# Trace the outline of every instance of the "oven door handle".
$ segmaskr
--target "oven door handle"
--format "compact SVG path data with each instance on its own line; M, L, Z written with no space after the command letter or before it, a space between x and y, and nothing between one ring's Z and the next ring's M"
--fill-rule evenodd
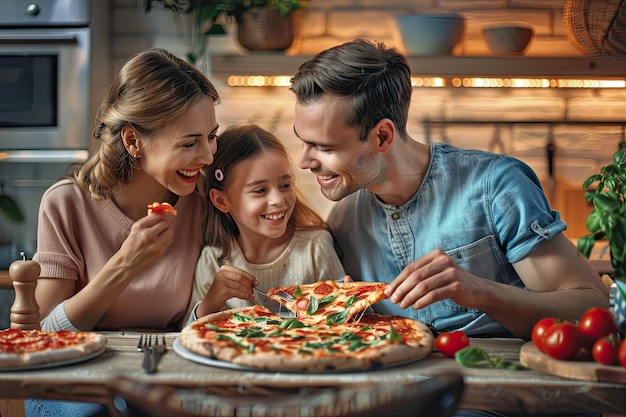
M36 163L66 163L83 162L89 157L89 151L85 149L71 149L63 150L59 149L53 150L0 150L0 163L7 162Z
M17 44L22 45L59 44L66 45L74 45L78 44L78 40L76 36L71 34L65 35L37 35L29 34L27 35L0 35L0 45L13 45Z

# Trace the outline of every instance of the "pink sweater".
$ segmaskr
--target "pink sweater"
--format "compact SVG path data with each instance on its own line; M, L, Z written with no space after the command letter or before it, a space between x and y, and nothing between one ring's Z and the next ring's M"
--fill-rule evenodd
M38 236L38 248L33 258L41 265L41 277L76 280L77 292L84 287L101 269L110 257L117 252L130 232L133 220L129 218L109 199L94 201L89 194L69 180L61 180L49 188L42 197L39 213ZM96 326L96 330L127 329L179 330L185 319L184 315L190 299L196 263L201 249L201 198L195 194L179 198L175 206L179 214L169 220L175 235L174 240L163 258L151 268L134 278L108 312Z

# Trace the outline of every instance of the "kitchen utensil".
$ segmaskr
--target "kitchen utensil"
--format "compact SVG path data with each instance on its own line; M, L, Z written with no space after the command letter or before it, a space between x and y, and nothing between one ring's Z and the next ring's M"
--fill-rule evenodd
M534 36L534 29L530 26L519 24L488 26L483 29L483 33L489 48L494 54L505 55L522 55L527 49Z
M286 292L282 290L279 291L274 294L276 295L283 300L287 302L292 302L296 299L293 296ZM253 286L253 289L259 293L271 299L271 297L266 293L262 291L258 288L255 286Z
M145 335L143 333L140 337L137 349L144 352L144 356L142 366L145 372L150 374L156 372L158 363L166 350L166 343L163 335L155 335L153 340L153 335Z
M464 16L458 13L422 13L418 14L412 14L398 15L394 16L397 29L398 40L402 43L408 54L415 55L447 55L451 54L454 47L460 42L464 35L465 29L465 20Z

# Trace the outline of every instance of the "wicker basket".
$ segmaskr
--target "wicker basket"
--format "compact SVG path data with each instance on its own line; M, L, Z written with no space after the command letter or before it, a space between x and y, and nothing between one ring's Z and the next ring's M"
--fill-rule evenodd
M563 16L563 23L569 40L577 51L585 55L611 55L615 56L626 55L626 0L567 0L564 7Z

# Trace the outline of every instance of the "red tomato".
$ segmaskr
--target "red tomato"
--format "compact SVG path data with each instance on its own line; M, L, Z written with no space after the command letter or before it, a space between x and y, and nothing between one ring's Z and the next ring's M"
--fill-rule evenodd
M549 328L546 332L543 341L545 353L553 358L561 360L569 360L574 358L579 351L584 345L584 340L578 330L577 326L570 322L565 321L557 324Z
M626 368L626 338L621 341L621 343L618 352L618 360L622 367Z
M618 363L618 352L619 346L615 338L611 337L607 337L597 340L594 344L592 350L593 357L596 362L605 365L614 365Z
M456 330L458 331L446 332L440 333L436 340L436 346L439 351L444 355L450 358L454 358L456 352L470 345L469 338L464 332Z
M558 323L558 320L555 318L549 317L539 320L534 326L532 332L531 339L534 344L541 352L545 353L544 348L543 339L547 330Z
M587 341L587 343L591 346L598 340L608 336L614 335L618 329L616 318L613 312L607 309L599 307L593 307L586 311L579 322L578 327L579 331Z

